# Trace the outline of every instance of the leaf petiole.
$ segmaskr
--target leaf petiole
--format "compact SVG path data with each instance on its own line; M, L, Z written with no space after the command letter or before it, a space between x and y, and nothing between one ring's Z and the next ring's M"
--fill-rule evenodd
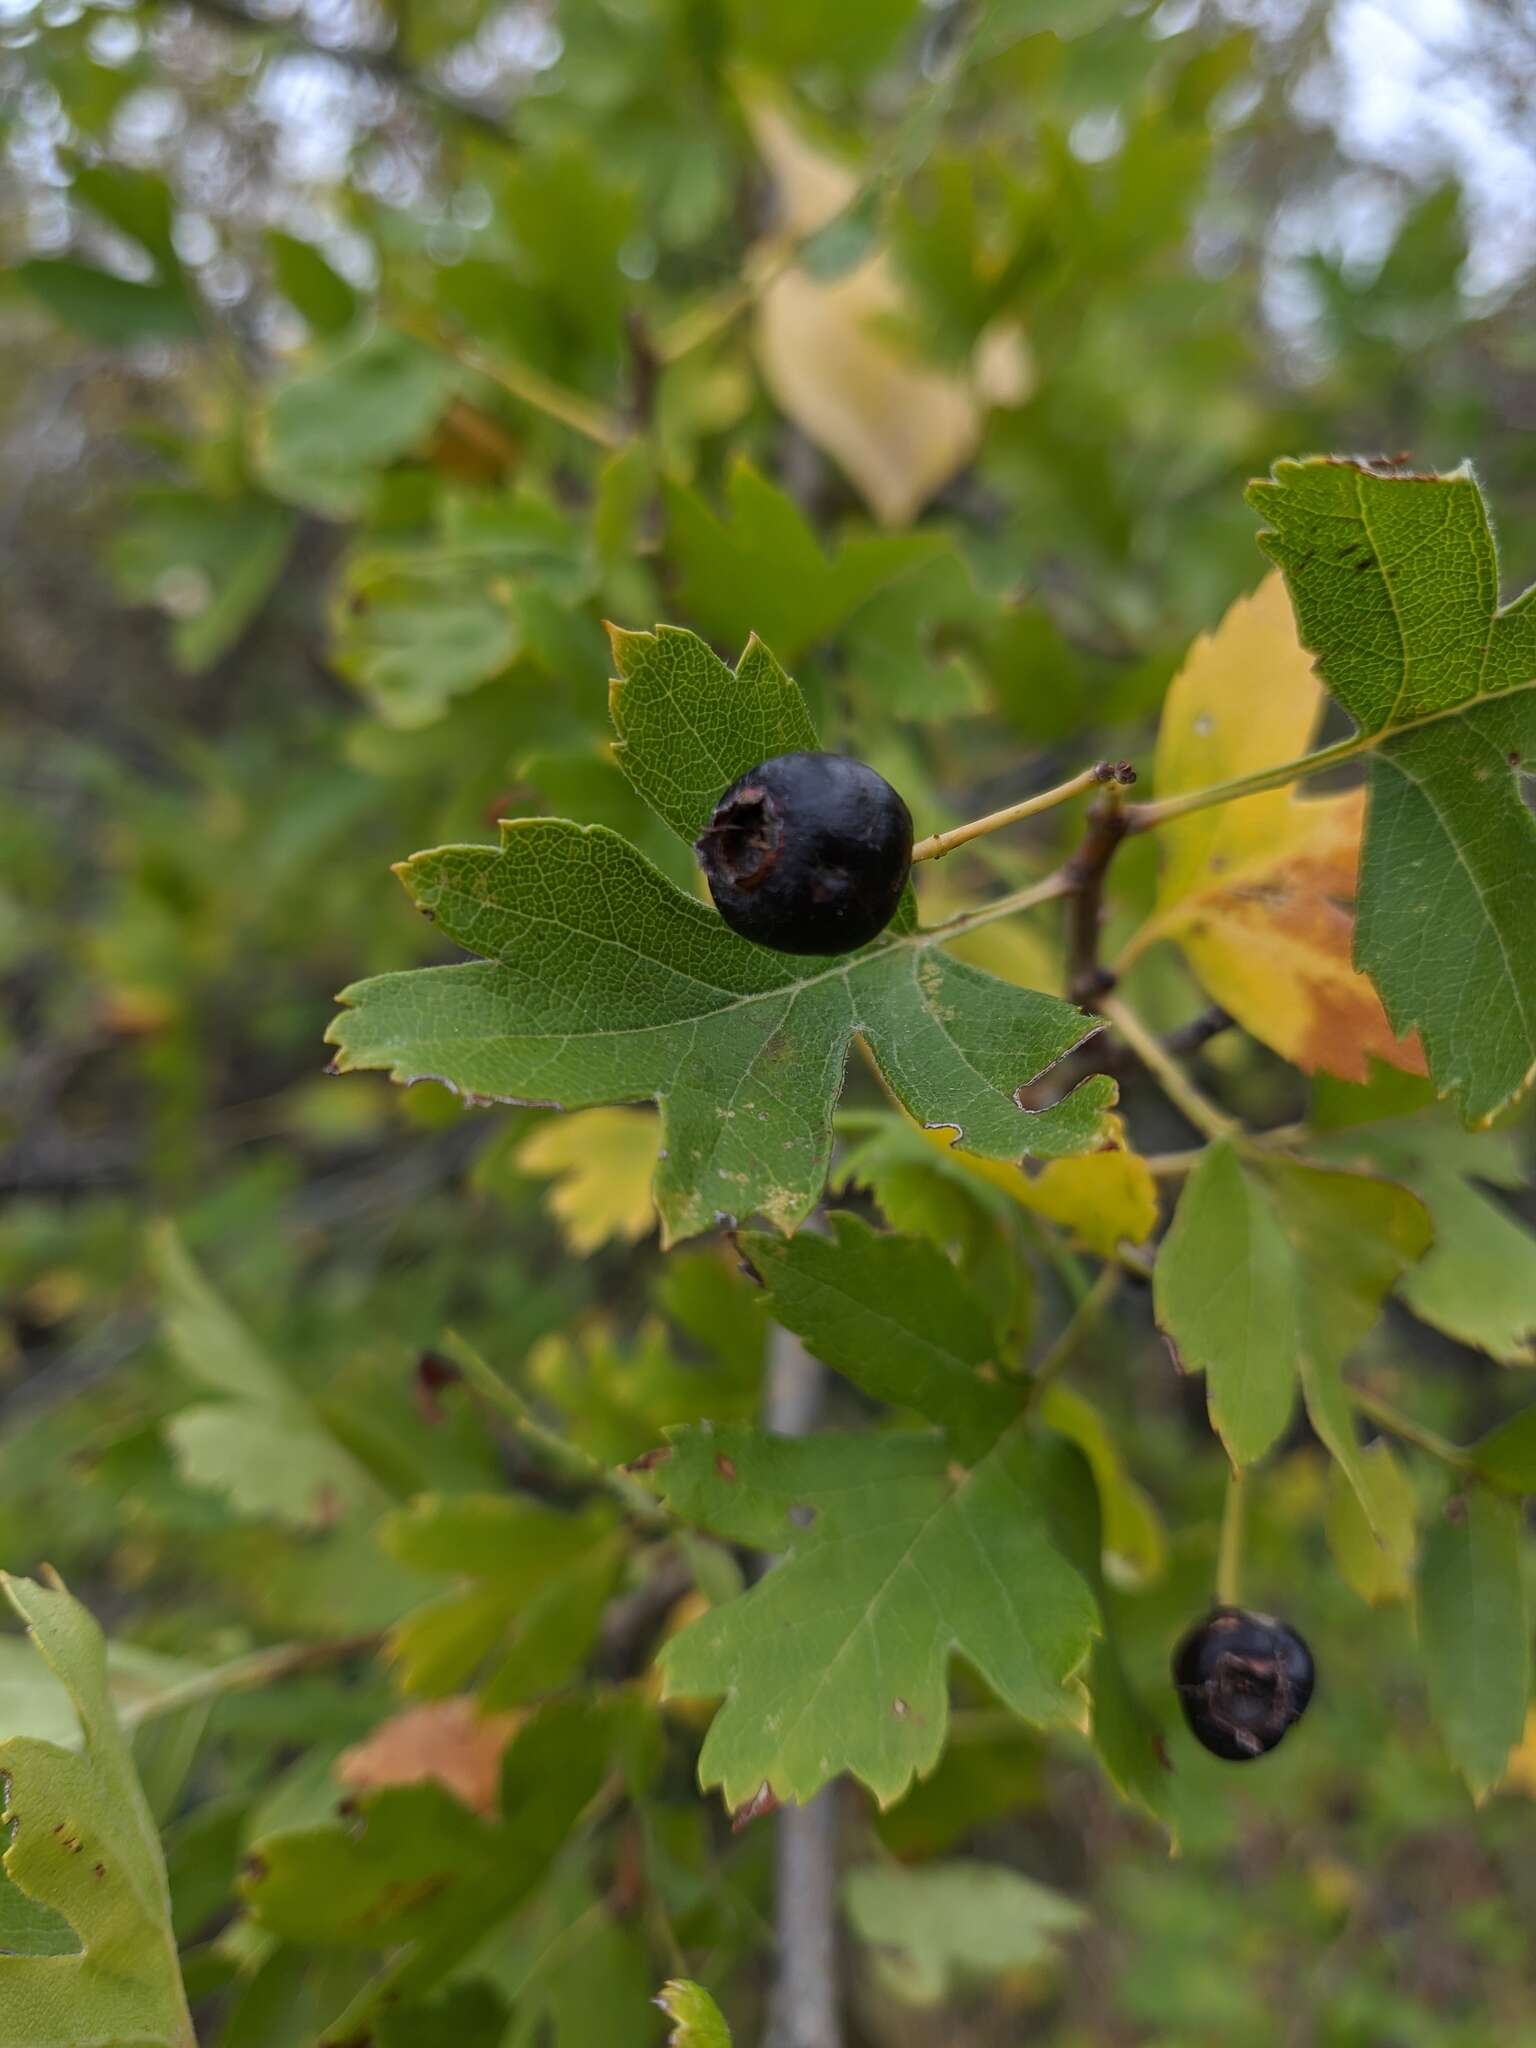
M1121 1270L1115 1263L1106 1263L1086 1293L1077 1304L1063 1329L1042 1360L1031 1379L1028 1400L1030 1408L1037 1408L1044 1395L1070 1361L1084 1339L1099 1321L1121 1280Z
M1241 1125L1210 1102L1166 1051L1138 1016L1117 996L1105 996L1099 1004L1100 1011L1163 1090L1168 1099L1199 1132L1212 1141L1241 1136Z
M1391 1404L1362 1388L1351 1386L1347 1389L1352 1404L1367 1419L1403 1442L1410 1444L1461 1474L1475 1474L1478 1468L1471 1455L1441 1435L1400 1412Z
M650 1530L671 1529L671 1521L642 1486L620 1471L611 1468L542 1422L518 1389L501 1377L481 1354L454 1331L444 1333L442 1348L477 1393L508 1417L524 1440L572 1477L613 1494L632 1521Z
M1200 789L1126 806L1127 829L1133 833L1154 828L1189 813L1271 790L1334 767L1376 749L1399 735L1462 715L1487 703L1514 697L1536 689L1536 679L1481 693L1414 718L1404 719L1253 773Z

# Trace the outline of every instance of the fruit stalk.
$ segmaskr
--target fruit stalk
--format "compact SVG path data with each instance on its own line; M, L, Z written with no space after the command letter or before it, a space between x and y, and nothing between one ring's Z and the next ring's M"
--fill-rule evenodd
M946 831L930 835L913 846L912 863L939 858L966 843L1058 805L1092 789L1107 785L1126 786L1136 778L1128 763L1101 761L1066 781L1018 803Z
M1233 1466L1229 1469L1218 1548L1215 1598L1219 1605L1237 1607L1241 1602L1241 1592L1245 1498L1245 1476L1242 1467Z

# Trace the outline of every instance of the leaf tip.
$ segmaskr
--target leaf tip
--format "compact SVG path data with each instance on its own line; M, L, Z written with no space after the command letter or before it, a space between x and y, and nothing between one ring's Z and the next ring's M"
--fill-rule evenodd
M626 629L605 618L600 624L608 639L613 660L618 673L617 682L627 678L636 662L644 643L654 641L656 634Z

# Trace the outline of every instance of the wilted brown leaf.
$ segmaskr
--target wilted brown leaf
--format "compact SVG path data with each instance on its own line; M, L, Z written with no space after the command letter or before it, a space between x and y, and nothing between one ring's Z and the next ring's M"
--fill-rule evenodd
M364 1741L341 1754L333 1770L338 1782L353 1792L427 1781L436 1782L465 1806L489 1818L497 1810L501 1759L523 1717L512 1712L481 1714L473 1697L457 1696L409 1708L379 1724Z

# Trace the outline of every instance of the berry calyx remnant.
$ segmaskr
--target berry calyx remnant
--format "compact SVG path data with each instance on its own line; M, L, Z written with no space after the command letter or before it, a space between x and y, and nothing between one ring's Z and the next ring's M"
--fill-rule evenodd
M1219 1606L1182 1638L1173 1655L1173 1675L1187 1723L1198 1741L1212 1754L1230 1761L1250 1761L1274 1749L1304 1712L1314 1692L1315 1668L1309 1647L1296 1631L1273 1617L1234 1606Z
M781 952L828 956L854 950L878 936L896 912L911 864L913 829L909 809L897 791L870 766L847 757L817 751L774 756L741 776L721 797L695 848L720 916L743 938Z

